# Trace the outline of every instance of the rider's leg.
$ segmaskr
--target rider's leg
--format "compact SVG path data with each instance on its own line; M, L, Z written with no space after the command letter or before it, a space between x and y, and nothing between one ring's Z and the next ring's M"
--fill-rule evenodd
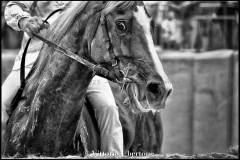
M118 108L116 105L114 97L111 89L109 84L107 80L98 76L95 76L90 84L88 89L87 92L87 97L94 109L96 118L97 119L101 134L101 151L104 152L112 153L116 153L120 155L123 155L123 136L122 127L119 118Z

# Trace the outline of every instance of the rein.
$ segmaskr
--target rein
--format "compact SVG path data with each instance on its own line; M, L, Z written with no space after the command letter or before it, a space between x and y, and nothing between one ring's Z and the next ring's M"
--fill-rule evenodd
M68 49L62 47L56 44L55 43L48 40L39 35L33 34L34 36L42 41L51 47L52 47L56 50L68 57L80 63L89 68L93 71L93 75L98 75L108 79L108 80L112 80L110 81L121 83L113 72L108 70L105 68L97 64L92 63L85 59L81 57L72 51Z

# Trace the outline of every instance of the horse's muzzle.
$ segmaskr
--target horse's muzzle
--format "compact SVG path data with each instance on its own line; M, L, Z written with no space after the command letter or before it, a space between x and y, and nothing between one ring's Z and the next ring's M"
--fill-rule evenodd
M148 83L147 82L146 91L147 91L146 95L149 102L151 106L152 107L156 109L160 108L164 108L165 106L165 102L168 97L171 93L173 89L172 86L173 85L169 82L165 83L156 82L152 81Z

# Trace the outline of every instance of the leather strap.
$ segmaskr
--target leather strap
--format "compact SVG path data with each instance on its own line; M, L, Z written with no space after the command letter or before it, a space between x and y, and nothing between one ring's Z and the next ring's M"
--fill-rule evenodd
M102 14L101 16L100 23L101 21L101 26L103 34L103 40L109 53L110 57L112 61L112 65L115 66L113 65L117 65L115 62L117 58L116 57L114 53L113 47L108 33L108 29L107 22L106 18L104 14Z
M110 56L113 69L114 77L116 77L117 80L122 80L124 78L124 74L122 70L121 70L119 65L120 61L116 55L114 53L113 46L110 39L108 32L108 22L104 14L102 14L100 19L102 31L103 33L103 40L108 51L109 55Z

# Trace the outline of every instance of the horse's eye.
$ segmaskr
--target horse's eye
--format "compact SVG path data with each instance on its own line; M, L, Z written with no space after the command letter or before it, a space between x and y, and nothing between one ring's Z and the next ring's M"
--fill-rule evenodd
M121 31L126 31L126 27L125 22L121 21L117 21L119 22L116 22L117 29Z

